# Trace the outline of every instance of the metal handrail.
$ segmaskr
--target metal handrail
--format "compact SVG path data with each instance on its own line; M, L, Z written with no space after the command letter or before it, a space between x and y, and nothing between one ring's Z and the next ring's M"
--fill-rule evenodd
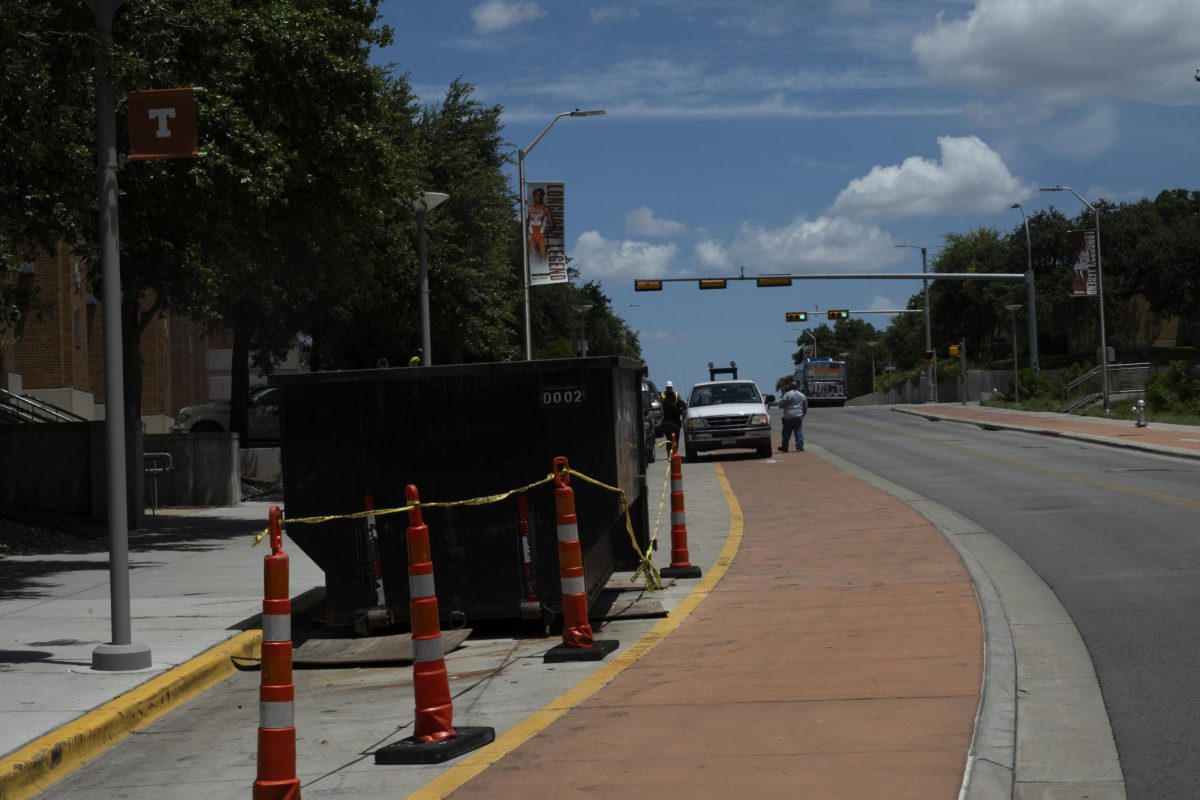
M23 422L82 422L87 421L82 417L52 405L39 401L27 396L19 395L5 389L0 389L0 403L8 406L16 411L16 416Z
M143 454L145 476L150 477L152 481L152 514L156 514L158 507L158 477L173 470L173 455L168 452L148 452Z
M1107 366L1109 396L1143 393L1153 366L1148 362L1125 364L1111 364ZM1072 381L1063 389L1063 412L1069 412L1102 399L1102 372L1100 367L1096 367Z

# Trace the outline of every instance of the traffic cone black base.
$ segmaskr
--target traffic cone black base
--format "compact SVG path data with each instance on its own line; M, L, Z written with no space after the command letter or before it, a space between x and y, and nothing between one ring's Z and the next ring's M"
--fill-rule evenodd
M701 577L702 571L700 567L693 565L683 567L668 567L660 569L660 576L667 578L679 578L688 579Z
M619 640L595 640L591 647L576 647L560 644L550 649L544 656L544 663L556 663L586 661L597 661L602 660L609 654L619 647Z
M473 727L455 726L456 736L451 738L433 742L424 742L413 739L405 739L381 748L375 752L375 764L380 765L413 764L435 764L445 762L491 743L495 740L495 732L493 727Z

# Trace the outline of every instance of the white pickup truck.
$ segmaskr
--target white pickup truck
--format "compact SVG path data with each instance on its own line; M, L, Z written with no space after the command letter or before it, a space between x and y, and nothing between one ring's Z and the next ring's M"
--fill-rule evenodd
M684 453L688 461L694 461L699 453L724 449L754 449L760 457L766 458L771 456L770 420L766 404L774 399L771 395L764 398L752 380L729 380L700 383L692 387L684 424Z

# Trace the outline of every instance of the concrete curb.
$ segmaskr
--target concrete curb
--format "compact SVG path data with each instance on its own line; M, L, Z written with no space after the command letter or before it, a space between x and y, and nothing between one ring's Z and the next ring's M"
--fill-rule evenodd
M234 658L257 658L263 641L261 628L243 631L85 714L79 718L38 738L0 759L0 800L23 800L48 789L132 734L237 672ZM305 613L324 599L324 588L316 587L299 594L292 600L293 616ZM261 624L261 615L253 624Z
M232 674L236 670L232 658L255 656L262 642L261 630L245 631L87 713L78 719L33 741L0 760L0 800L23 800L49 788L133 733Z
M944 421L972 425L988 430L1006 430L1082 441L1107 446L1160 454L1165 454L1200 460L1200 452L1163 445L1150 445L1097 435L1032 427L994 421L964 418L905 408L891 408L895 412L920 417L933 421Z
M1098 799L1125 800L1125 785L1108 718L1088 653L1071 619L1045 582L1008 545L973 521L936 502L893 483L818 447L814 452L843 471L891 495L928 519L957 551L974 584L984 626L984 669L979 707L959 800L1010 800L1014 797L1032 797L1031 788L1040 797L1084 796L1080 789L1088 785ZM1077 667L1064 673L1080 676L1080 685L1095 691L1092 703L1074 703L1073 719L1087 719L1087 724L1077 726L1076 752L1048 746L1055 733L1036 705L1030 708L1036 713L1021 715L1022 693L1030 692L1038 677L1030 671L1030 662L1048 657L1029 642L1029 630L1048 620L1074 636L1059 640L1054 656L1060 667L1069 663ZM1069 701L1042 690L1041 702L1064 709ZM1026 646L1018 646L1022 630Z

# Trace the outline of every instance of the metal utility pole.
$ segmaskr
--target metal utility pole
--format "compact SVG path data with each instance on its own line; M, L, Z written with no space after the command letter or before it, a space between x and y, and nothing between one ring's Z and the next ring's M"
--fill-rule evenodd
M121 0L90 0L98 41L95 76L95 90L99 187L99 218L101 251L104 360L105 437L107 454L107 505L110 548L110 597L112 641L95 647L92 656L92 669L104 671L125 671L149 668L153 663L148 645L131 642L127 496L122 344L117 172L118 166L115 120L115 100L109 69L112 57L112 22Z
M1012 204L1011 208L1020 210L1023 220L1026 241L1027 259L1027 269L1025 274L1026 302L1028 309L1028 343L1030 367L1036 373L1040 373L1040 361L1038 352L1037 329L1036 298L1034 276L1032 265L1032 258L1031 241L1028 220L1022 205L1018 202Z
M928 280L923 280L924 325L925 329L925 345L926 351L933 351L931 332L931 324ZM938 396L936 378L936 350L933 359L927 366L927 379L929 383L929 402L938 402ZM920 250L922 259L922 273L927 275L927 247L904 243L895 246Z

